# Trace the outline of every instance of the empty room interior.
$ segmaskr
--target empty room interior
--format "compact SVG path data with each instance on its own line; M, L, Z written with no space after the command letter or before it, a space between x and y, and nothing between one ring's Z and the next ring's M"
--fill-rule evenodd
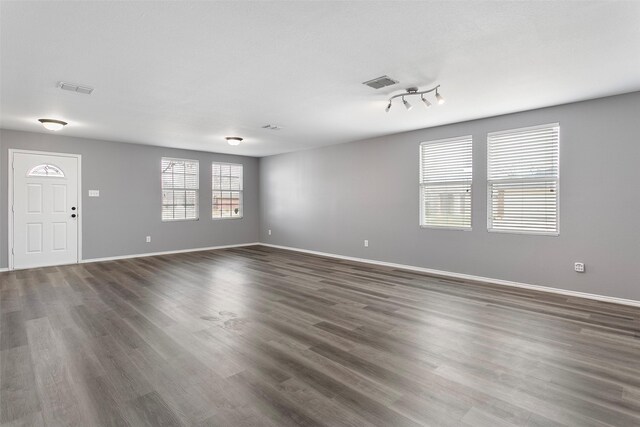
M640 426L640 191L640 1L0 1L0 427L37 426L558 426L575 427Z

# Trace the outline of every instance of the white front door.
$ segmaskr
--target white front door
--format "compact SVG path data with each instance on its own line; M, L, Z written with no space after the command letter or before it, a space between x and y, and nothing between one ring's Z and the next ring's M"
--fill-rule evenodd
M66 264L78 262L78 217L80 213L78 204L79 162L78 156L64 155L37 154L13 152L13 179L12 204L13 224L12 242L13 268L17 269Z

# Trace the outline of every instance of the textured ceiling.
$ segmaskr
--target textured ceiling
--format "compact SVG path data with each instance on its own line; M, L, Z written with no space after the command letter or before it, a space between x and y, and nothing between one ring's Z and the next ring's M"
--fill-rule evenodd
M3 128L47 132L35 120L43 117L64 119L70 123L60 134L191 149L261 156L592 98L640 90L640 2L609 1L585 2L464 2L242 2L13 2L1 1L0 34L0 124ZM387 98L410 86L429 87L439 83L447 103L427 110L418 103L409 113L397 102L388 115L384 112ZM92 96L80 95L55 89L59 80L96 87ZM375 91L361 82L386 74L401 83ZM244 144L232 148L223 139L229 134L245 137ZM271 131L260 128L267 123L281 125L283 130Z

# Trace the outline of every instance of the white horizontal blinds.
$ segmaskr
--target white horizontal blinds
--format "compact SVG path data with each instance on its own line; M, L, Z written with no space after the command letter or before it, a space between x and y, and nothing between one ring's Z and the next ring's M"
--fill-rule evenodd
M550 125L492 133L488 134L488 195L489 199L488 226L490 230L546 234L558 234L558 191L559 169L559 124Z
M472 173L472 136L466 136L450 139L422 143L420 147L421 163L421 225L429 227L462 228L467 229L471 228L471 195Z
M162 172L162 220L165 221L198 219L199 167L198 161L180 159L162 158L161 164Z
M212 163L212 218L216 219L227 218L241 218L243 215L243 165L239 164L219 163Z

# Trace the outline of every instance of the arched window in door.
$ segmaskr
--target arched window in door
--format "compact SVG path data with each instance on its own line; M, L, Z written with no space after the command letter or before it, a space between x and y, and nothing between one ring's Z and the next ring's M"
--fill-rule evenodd
M28 171L27 176L32 177L65 177L64 172L58 167L54 165L48 164L41 164L32 168Z

